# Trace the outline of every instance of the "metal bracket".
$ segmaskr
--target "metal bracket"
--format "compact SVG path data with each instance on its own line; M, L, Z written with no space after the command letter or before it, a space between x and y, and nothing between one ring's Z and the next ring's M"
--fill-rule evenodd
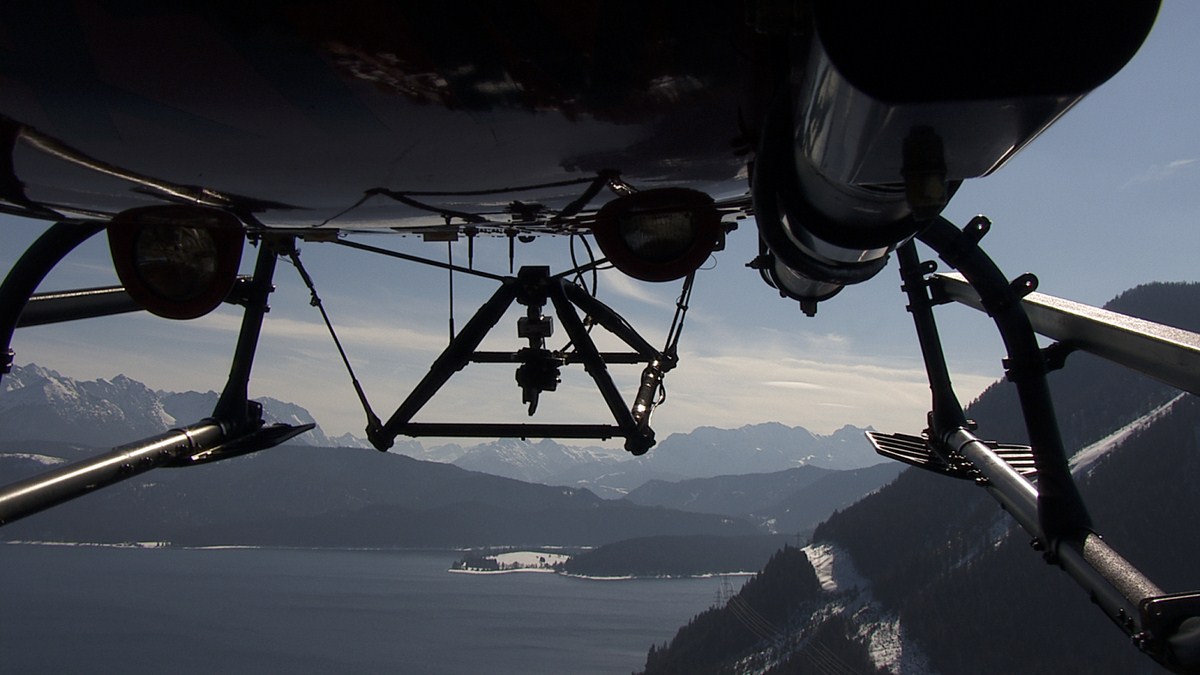
M1077 348L1072 345L1061 342L1056 342L1049 345L1041 350L1046 369L1048 371L1053 371L1060 370L1065 367L1065 363L1068 356L1076 351Z
M1134 637L1139 647L1150 654L1163 659L1168 666L1177 672L1195 673L1200 671L1200 591L1167 595L1145 599L1138 606L1144 633Z
M1143 320L1106 310L1039 293L1034 293L1023 298L1020 303L1034 328L1039 334L1143 373L1179 389L1200 395L1200 334ZM977 289L961 276L952 274L938 274L933 279L932 290L968 307L986 311Z

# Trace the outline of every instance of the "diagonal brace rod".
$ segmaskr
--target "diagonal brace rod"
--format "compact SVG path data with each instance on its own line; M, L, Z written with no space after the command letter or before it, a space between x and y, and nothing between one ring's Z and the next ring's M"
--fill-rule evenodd
M606 304L591 295L578 285L564 280L561 286L566 298L605 328L627 344L645 359L650 361L661 358L662 354L631 327L625 320Z
M506 278L500 287L480 308L433 363L429 371L387 421L380 427L367 427L368 438L376 449L385 451L392 446L398 433L453 375L469 363L471 356L490 330L494 327L517 297L518 283L515 278Z
M625 449L636 455L643 454L653 443L653 434L640 432L631 412L614 384L602 357L575 310L565 289L571 282L560 280L549 287L549 297L563 326L583 361L585 370L593 379L619 427L623 430L626 440Z

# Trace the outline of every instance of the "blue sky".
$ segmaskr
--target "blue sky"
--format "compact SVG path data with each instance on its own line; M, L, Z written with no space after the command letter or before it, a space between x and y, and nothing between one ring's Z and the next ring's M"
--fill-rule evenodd
M995 223L983 245L1011 277L1030 270L1040 277L1042 292L1099 305L1129 287L1151 281L1196 281L1200 187L1200 51L1194 47L1200 4L1168 0L1149 39L1132 62L994 175L966 182L944 214L960 225L979 212ZM682 365L667 377L669 400L653 417L659 436L704 425L729 427L774 420L825 434L845 424L912 432L922 429L929 394L894 262L872 281L846 290L809 319L743 267L757 249L752 222L745 222L699 276L681 345ZM309 244L301 250L377 413L386 418L422 374L447 340L447 274L336 247ZM139 315L20 330L14 342L19 365L32 361L78 378L110 378L120 372L162 390L221 389L241 314L226 307L201 320L179 323ZM337 355L295 272L282 263L250 393L289 400L309 408L328 432L362 434L363 417ZM424 421L523 421L525 416L511 366L473 365L456 377L417 419ZM1000 344L985 316L961 307L946 307L938 315L959 393L966 402L1000 375ZM652 343L662 344L678 284L646 285L609 272L601 276L600 297L626 315ZM581 367L567 368L559 391L545 396L536 422L608 422L607 412ZM102 236L80 248L49 279L42 290L114 284ZM44 225L0 216L5 233L0 265L5 270ZM558 270L569 264L566 239L550 239L518 245L517 264L549 261ZM456 276L455 318L460 327L495 284ZM477 242L477 267L499 272L507 271L505 241ZM444 259L446 246L395 237L374 237L368 241ZM516 349L515 312L499 324L486 348ZM613 366L619 383L631 397L640 368ZM466 260L464 243L454 250L458 262Z

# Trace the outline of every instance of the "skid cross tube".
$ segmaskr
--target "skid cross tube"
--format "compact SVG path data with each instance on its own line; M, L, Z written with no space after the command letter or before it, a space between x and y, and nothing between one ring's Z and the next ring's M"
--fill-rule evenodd
M614 311L589 296L561 275L550 275L545 267L523 267L517 277L504 277L500 286L450 342L394 413L382 425L368 425L367 436L376 449L386 452L398 435L419 436L607 438L618 436L626 438L626 449L635 454L642 454L653 445L653 432L648 429L641 430L608 373L605 354L597 349L575 308L579 305L603 326L616 328L612 331L639 353L620 360L627 361L651 360L662 357ZM431 423L416 423L411 420L455 374L471 362L502 363L523 363L521 353L476 352L477 348L514 302L537 308L543 305L550 301L576 352L561 362L581 362L599 390L617 425L575 424Z
M30 297L16 326L21 328L143 311L143 307L131 297L122 285L113 287L89 288L36 294Z
M991 224L977 216L963 232L943 218L934 219L918 237L964 275L981 307L993 318L1008 350L1009 377L1016 385L1039 474L1036 486L973 434L952 388L932 311L931 282L924 277L935 269L930 263L921 263L911 242L898 249L902 277L930 381L933 409L929 416L928 445L945 463L969 463L977 483L989 492L1045 552L1048 561L1058 565L1081 586L1113 622L1134 639L1136 645L1167 668L1184 673L1200 672L1200 593L1167 595L1091 530L1090 518L1070 474L1046 384L1046 366L1021 300L1036 284L1028 274L1011 284L977 244Z
M1152 322L1040 293L1032 293L1021 300L1035 331L1074 349L1083 350L1143 373L1181 390L1200 395L1200 333L1193 332ZM932 289L941 296L983 311L979 296L962 276L951 274L936 274L930 281Z
M30 296L17 322L17 328L23 328L145 311L144 307L132 298L123 286L109 286L66 290L40 293ZM224 302L238 305L246 294L242 291L249 286L252 276L239 276Z

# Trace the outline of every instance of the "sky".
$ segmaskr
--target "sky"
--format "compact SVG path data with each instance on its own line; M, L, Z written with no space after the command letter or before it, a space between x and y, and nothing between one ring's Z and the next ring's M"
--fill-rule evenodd
M1200 281L1196 263L1200 207L1200 51L1194 47L1200 3L1167 0L1146 43L1125 69L1096 90L994 175L966 181L943 215L961 225L980 212L994 223L982 245L1010 277L1033 271L1042 292L1098 306L1130 287L1153 281ZM922 430L930 396L894 260L873 280L844 290L809 319L744 266L757 253L754 223L743 220L724 250L713 255L698 275L680 346L681 364L665 378L669 397L652 418L659 437L701 426L734 427L771 420L825 434L847 424L913 433ZM300 250L376 413L388 417L448 341L448 273L328 245L304 244ZM13 343L17 364L36 363L81 380L126 375L164 391L221 390L241 317L238 308L224 307L201 319L182 323L137 314L19 330ZM339 357L295 270L282 261L252 378L251 394L295 402L310 410L327 433L363 435L365 420ZM527 421L512 366L475 364L458 374L414 421ZM963 306L939 307L938 318L955 383L964 404L1001 376L1001 344L987 317ZM639 283L611 271L601 274L599 297L624 315L652 344L663 345L680 285ZM565 367L559 391L544 395L535 422L612 422L597 392L580 366ZM103 236L85 243L53 272L40 291L115 284ZM6 270L46 225L1 215L0 269ZM549 263L556 272L569 266L566 238L547 238L518 246L516 265ZM460 328L496 285L456 274L453 315ZM361 241L445 260L448 246L399 237L367 236ZM506 274L507 242L477 241L475 267ZM483 348L517 350L516 308L494 330ZM611 366L619 387L632 400L641 367ZM466 261L465 242L453 246L455 262ZM254 253L247 252L242 271L250 272ZM560 327L550 346L565 343Z

